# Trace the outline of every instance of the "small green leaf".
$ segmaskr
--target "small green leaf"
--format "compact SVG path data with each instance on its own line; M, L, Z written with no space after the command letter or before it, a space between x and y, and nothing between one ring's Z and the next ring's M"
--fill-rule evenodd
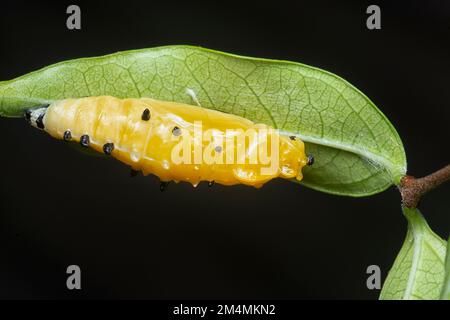
M402 247L385 281L380 297L380 299L387 300L430 300L439 299L440 294L444 279L444 263L446 247L446 242L434 233L429 227L427 223L418 209L409 209L404 206L403 211L408 221L408 229L406 238Z
M441 297L439 297L443 300L450 300L450 246L447 246L446 260L445 265L445 274L446 272L444 283L442 288ZM450 237L449 240L447 243L450 241Z
M345 80L331 73L299 63L243 57L196 47L184 46L171 46L118 53L101 57L72 60L56 64L10 81L0 82L0 116L22 116L24 109L64 98L100 95L112 95L118 97L147 97L193 104L193 97L186 92L193 92L202 106L245 117L253 121L270 125L292 135L297 135L306 142L308 152L315 156L315 164L305 170L303 183L311 188L340 195L363 196L374 194L398 183L406 171L406 159L401 140L392 125L368 98Z

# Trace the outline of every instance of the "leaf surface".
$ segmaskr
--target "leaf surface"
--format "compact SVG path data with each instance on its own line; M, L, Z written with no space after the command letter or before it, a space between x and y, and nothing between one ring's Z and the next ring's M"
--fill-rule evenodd
M409 209L404 206L403 211L408 221L408 229L406 238L402 247L386 279L381 292L380 299L385 300L430 300L439 299L445 275L444 263L446 250L446 242L443 240L432 231L418 209Z

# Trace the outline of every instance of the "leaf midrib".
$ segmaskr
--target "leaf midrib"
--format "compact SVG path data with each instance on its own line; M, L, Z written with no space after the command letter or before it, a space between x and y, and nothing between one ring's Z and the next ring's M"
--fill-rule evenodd
M413 293L416 278L419 268L419 263L421 258L423 246L426 244L425 231L430 229L427 225L422 225L425 223L424 219L421 214L417 209L406 209L408 210L412 210L415 216L410 217L411 220L418 220L416 221L410 221L409 224L410 224L413 237L413 254L411 267L408 276L407 285L404 292L403 297L404 300L411 300L412 296L417 296L417 294ZM443 262L441 257L437 253L433 246L428 245L429 248L441 262ZM438 241L443 241L438 237Z
M305 142L313 143L314 144L332 148L349 152L357 155L363 158L374 162L389 170L393 178L396 179L395 183L398 184L399 182L399 178L406 173L406 169L401 165L392 166L393 162L386 158L372 152L362 152L361 150L349 145L321 138L317 138L287 131L280 131L280 133L284 133L290 135L295 135Z
M413 291L420 260L423 235L423 228L421 227L417 228L417 224L411 223L412 228L413 240L413 254L411 267L408 276L407 285L404 292L403 296L403 300L411 300L411 296L413 295L412 291Z

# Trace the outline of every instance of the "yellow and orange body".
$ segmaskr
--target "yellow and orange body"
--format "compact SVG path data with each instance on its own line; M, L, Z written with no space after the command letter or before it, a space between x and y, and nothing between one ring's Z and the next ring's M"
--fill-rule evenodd
M308 161L304 148L304 144L300 139L281 135L269 126L254 123L244 118L192 105L156 100L148 98L132 99L120 99L108 96L101 96L56 101L41 113L42 128L52 136L59 139L79 141L89 137L89 146L96 151L105 152L105 145L114 147L107 150L110 155L144 174L154 174L164 181L185 181L196 185L201 181L215 182L225 185L244 184L258 187L275 177L303 179L301 171ZM250 159L259 159L263 148L267 149L267 156L272 156L277 151L278 158L274 170L267 169L270 165L258 161L250 163ZM253 132L268 132L268 138L265 142L241 136ZM238 157L239 151L245 151L246 160Z

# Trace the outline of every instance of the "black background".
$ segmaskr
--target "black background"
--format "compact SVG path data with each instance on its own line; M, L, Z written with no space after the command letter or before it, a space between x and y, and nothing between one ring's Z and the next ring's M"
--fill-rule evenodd
M369 198L344 198L320 193L283 180L272 181L260 190L242 186L208 188L205 183L194 190L189 184L170 185L166 192L160 193L158 179L152 176L130 179L127 167L116 161L86 156L30 127L21 119L1 119L0 124L1 149L0 220L0 298L50 298L261 299L317 298L322 299L376 299L380 293L366 288L366 267L372 264L380 265L384 279L404 239L407 224L401 213L399 192L394 188ZM173 44L193 44L237 54L297 61L329 70L347 79L371 98L394 124L404 142L410 174L422 176L447 164L450 158L449 145L450 3L446 1L373 2L382 6L382 30L371 31L366 28L366 8L371 3L363 1L303 1L260 3L229 2L197 4L192 2L152 1L139 2L127 0L120 2L22 2L0 3L0 80L7 80L53 63L72 58L101 55L117 51ZM446 239L449 234L449 183L427 195L420 207L434 231ZM81 5L83 30L71 31L66 28L66 9L69 4ZM82 291L69 291L66 287L66 266L78 264L82 270Z

